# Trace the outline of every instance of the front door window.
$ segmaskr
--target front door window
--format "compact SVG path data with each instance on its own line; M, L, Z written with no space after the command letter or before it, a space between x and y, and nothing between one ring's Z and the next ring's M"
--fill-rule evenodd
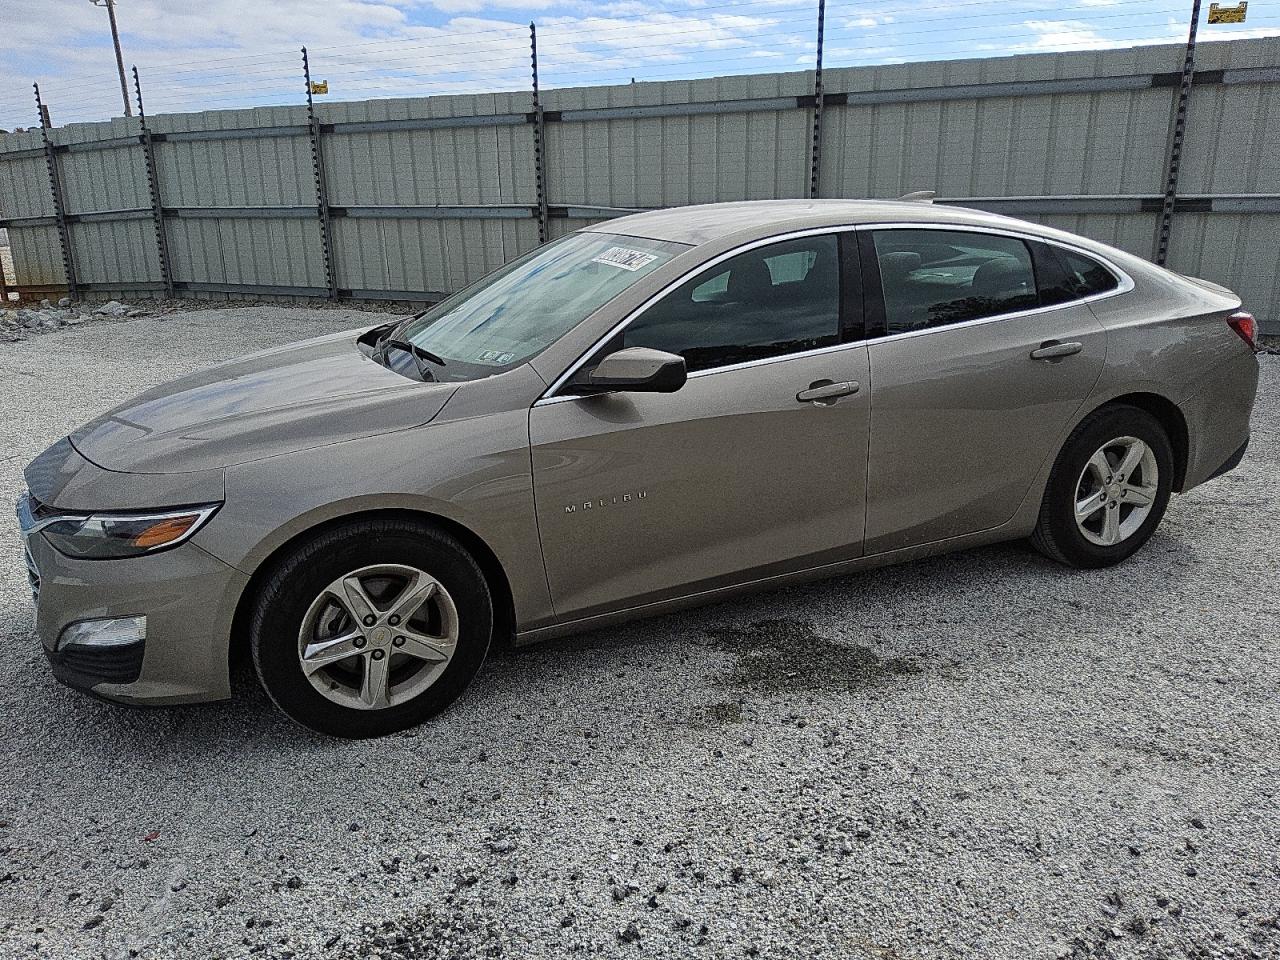
M829 234L789 240L747 251L695 276L653 305L624 330L620 341L610 345L610 349L637 346L654 348L683 356L690 372L801 352L838 343L840 334L840 275L837 237Z

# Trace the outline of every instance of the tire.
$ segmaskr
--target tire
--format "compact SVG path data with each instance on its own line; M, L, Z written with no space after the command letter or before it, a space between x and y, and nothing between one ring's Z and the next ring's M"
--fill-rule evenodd
M322 532L274 564L258 594L250 623L250 650L259 681L277 707L295 722L322 734L353 739L383 736L421 723L456 701L478 671L492 642L493 610L487 582L477 563L458 541L430 525L399 518L356 521Z
M1143 409L1119 404L1099 409L1084 419L1069 436L1052 469L1031 543L1053 560L1078 568L1099 568L1114 565L1128 558L1144 545L1163 518L1171 492L1174 468L1173 451L1168 435L1157 419ZM1141 444L1147 452L1127 476L1117 468L1135 459ZM1094 511L1078 523L1076 516L1077 503ZM1139 502L1149 495L1149 505Z

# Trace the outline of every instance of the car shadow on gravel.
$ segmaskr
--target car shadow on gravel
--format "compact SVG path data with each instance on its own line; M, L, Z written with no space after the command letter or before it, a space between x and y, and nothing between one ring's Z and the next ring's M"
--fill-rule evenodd
M734 661L716 683L766 693L806 690L834 690L897 680L925 671L951 671L966 657L955 649L943 656L920 642L921 633L948 634L962 645L971 636L977 644L996 634L1019 635L1042 627L1046 637L1060 634L1062 617L1076 613L1082 596L1091 596L1095 586L1105 584L1110 592L1144 589L1134 569L1158 564L1164 584L1181 577L1194 554L1176 533L1158 530L1145 551L1118 570L1074 570L1053 562L1022 542L1000 543L778 589L499 653L499 667L547 676L572 656L678 643L729 655Z
M521 648L496 650L462 701L448 712L465 710L471 720L508 715L535 689L538 699L551 701L569 695L590 666L605 669L624 667L637 647L673 647L670 666L650 665L657 671L682 668L689 661L678 650L697 656L710 672L694 680L713 697L700 713L712 723L736 723L734 698L748 691L767 696L816 691L831 692L878 686L887 690L919 673L950 672L959 662L925 646L913 647L917 625L945 625L961 638L1019 631L1048 602L1070 603L1074 580L1113 576L1106 571L1070 571L1019 544L1002 544L780 589ZM67 692L55 709L79 739L97 739L153 757L157 751L196 759L203 754L330 751L344 744L301 728L280 714L260 687L250 665L242 664L233 671L233 699L213 704L128 709ZM1178 537L1161 531L1145 553L1164 567L1184 549Z
M732 656L734 662L715 683L769 693L791 690L842 689L919 674L924 667L919 656L881 652L860 640L875 624L907 622L920 614L920 607L936 600L940 616L947 613L961 593L978 598L988 592L991 580L1024 576L1029 568L1038 579L1047 571L1064 569L1020 545L997 545L778 589L524 647L504 650L495 655L503 669L548 671L564 659L590 652L625 651L640 646L682 643ZM825 632L815 624L815 611L830 621L832 609L843 612L840 631ZM997 617L1014 616L1008 609L996 608L990 612Z

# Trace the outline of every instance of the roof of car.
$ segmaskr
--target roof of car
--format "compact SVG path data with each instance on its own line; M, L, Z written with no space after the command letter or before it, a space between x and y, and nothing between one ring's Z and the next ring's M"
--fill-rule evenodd
M587 230L698 245L732 235L755 233L762 237L793 230L889 221L896 222L952 223L972 225L1009 226L1014 222L1008 218L978 210L913 201L824 199L792 199L730 202L667 208L628 215L589 226Z

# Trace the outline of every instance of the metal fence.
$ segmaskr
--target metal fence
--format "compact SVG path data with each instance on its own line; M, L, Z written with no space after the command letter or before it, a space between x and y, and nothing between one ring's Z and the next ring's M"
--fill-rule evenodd
M140 116L0 136L0 227L8 227L18 289L28 294L293 296L435 300L551 237L626 211L704 202L783 197L892 197L921 188L936 190L941 200L1050 223L1155 259L1166 253L1170 267L1230 285L1274 329L1280 311L1280 37L1199 44L1192 66L1184 44L822 70L807 71L538 91L532 91L363 101L146 116L135 76Z

